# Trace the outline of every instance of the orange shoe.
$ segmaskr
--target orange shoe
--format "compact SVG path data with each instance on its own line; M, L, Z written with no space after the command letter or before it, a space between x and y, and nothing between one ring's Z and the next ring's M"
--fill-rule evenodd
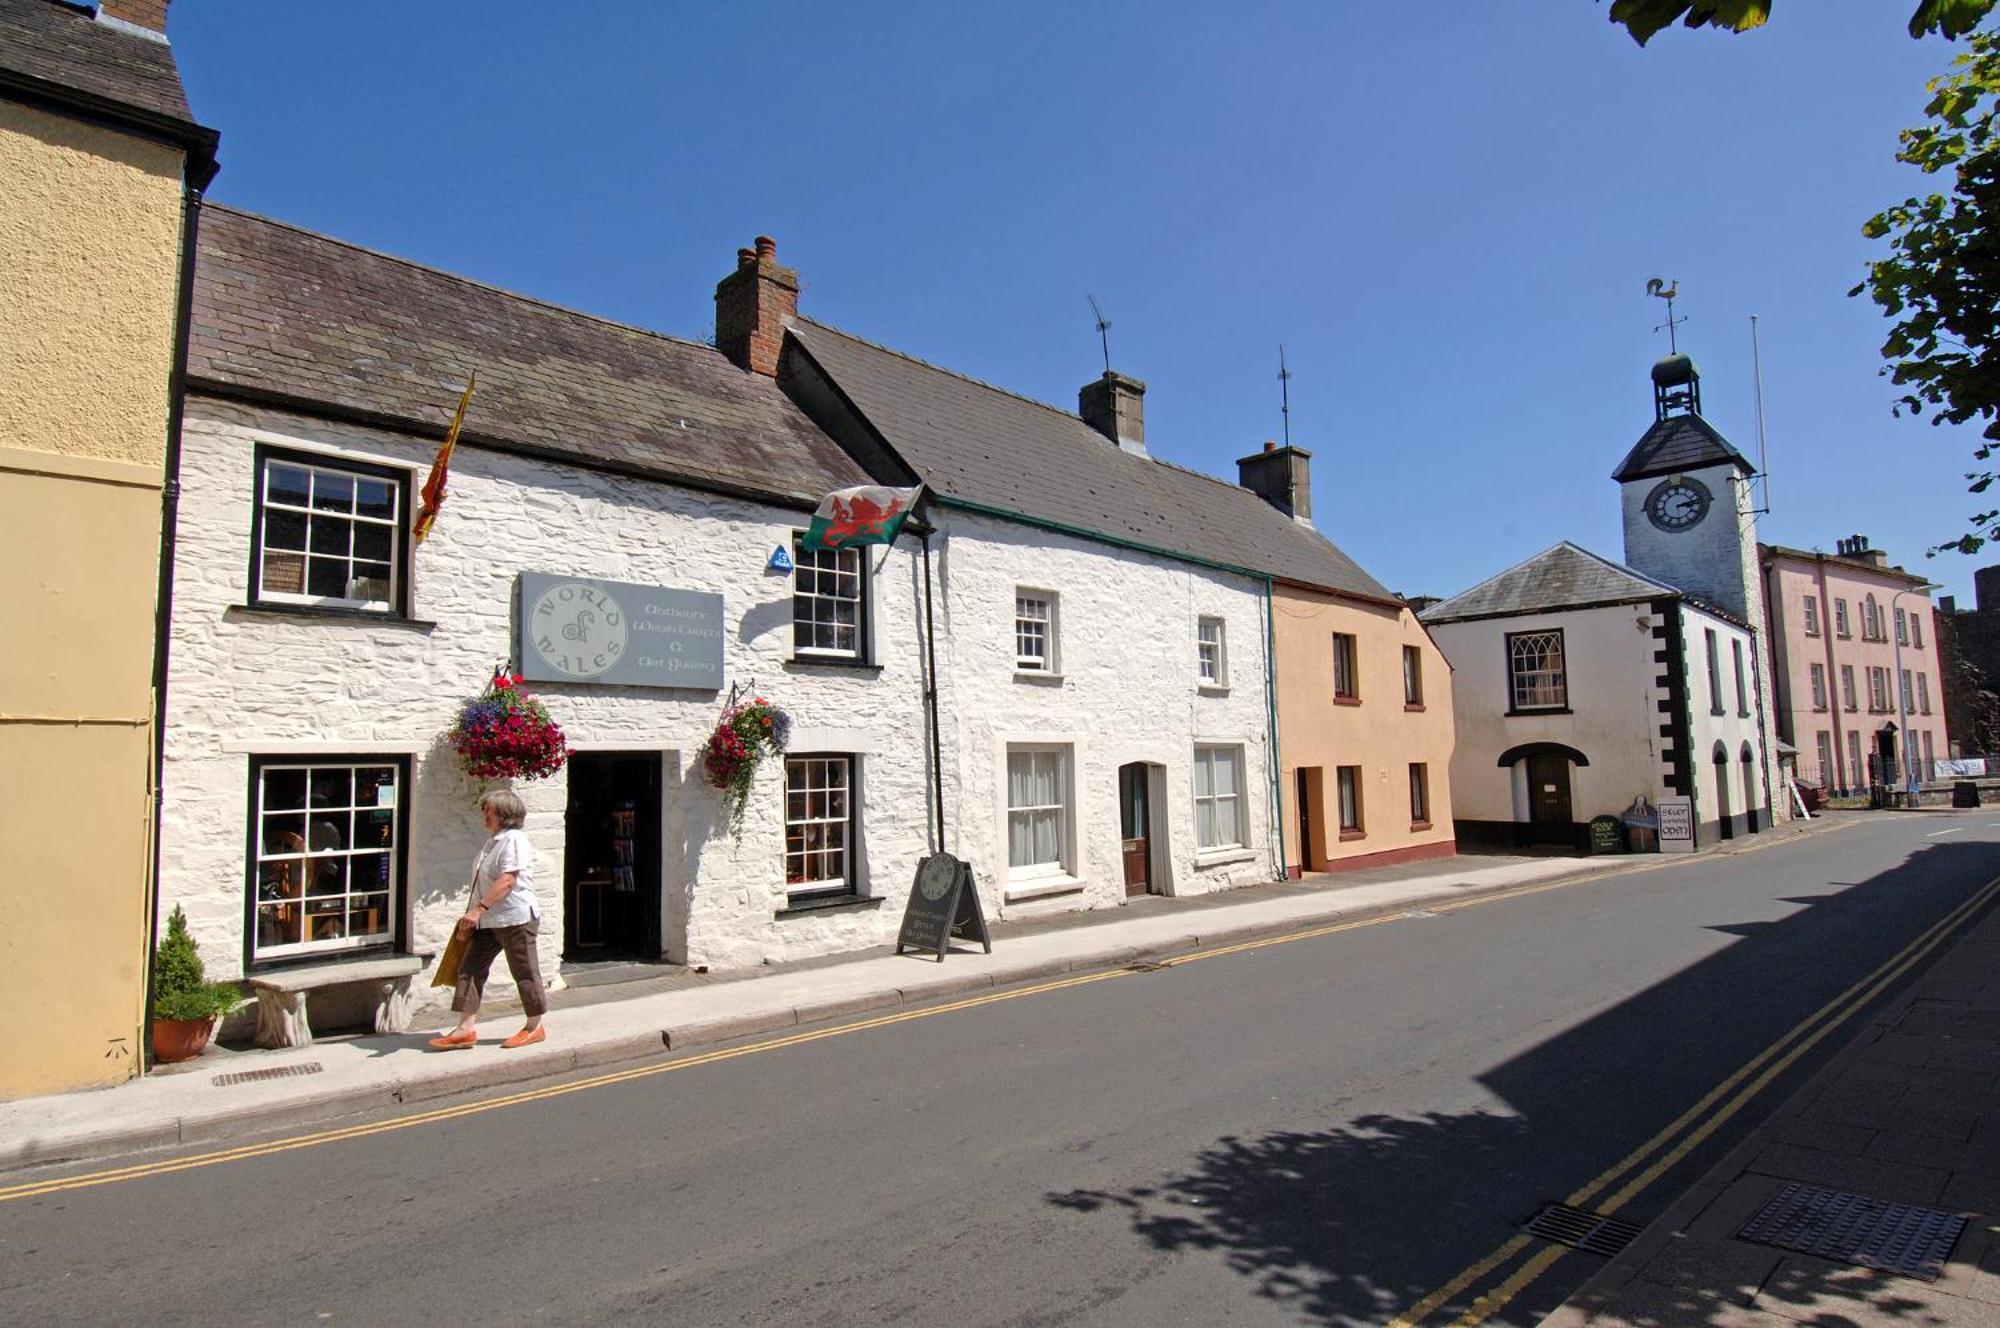
M470 1049L477 1041L476 1031L469 1030L459 1031L455 1031L429 1039L428 1046L435 1050L446 1051L460 1049Z
M516 1049L542 1042L547 1037L545 1028L538 1026L532 1030L524 1029L505 1039L500 1045L505 1049Z

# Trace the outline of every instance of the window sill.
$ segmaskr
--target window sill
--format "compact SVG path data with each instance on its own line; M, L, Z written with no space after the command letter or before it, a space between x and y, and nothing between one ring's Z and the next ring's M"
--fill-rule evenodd
M1205 683L1198 683L1198 691L1199 695L1210 696L1228 696L1232 690L1228 684Z
M1361 699L1357 696L1347 696L1335 695L1332 699L1332 704L1339 706L1361 706Z
M1255 849L1244 846L1232 846L1199 852L1194 859L1194 867L1198 870L1254 860L1258 854Z
M1005 887L1004 897L1006 902L1020 902L1079 892L1085 887L1081 879L1064 874L1025 878L1018 882L1011 882Z
M773 915L776 919L831 911L858 910L880 906L885 901L879 896L861 896L850 894L840 894L789 900L784 908L776 910Z
M1015 681L1035 685L1060 686L1064 681L1064 675L1059 672L1020 669L1016 668L1013 676Z
M1420 702L1414 703L1406 702L1403 709L1407 713L1420 713L1426 711L1426 705Z
M1338 836L1339 842L1351 842L1366 839L1366 830L1341 830Z
M435 630L437 623L430 621L413 619L385 612L349 608L273 603L227 605L224 610L225 617L245 616L255 618L318 620L359 624L364 623L428 633Z
M782 664L788 672L804 669L831 669L876 674L882 672L882 666L858 659L829 656L795 655Z
M1511 717L1564 716L1575 713L1567 706L1556 707L1525 709L1511 708L1505 712L1506 716Z
M1428 831L1433 828L1433 823L1428 820L1418 820L1410 822L1410 828L1412 832Z

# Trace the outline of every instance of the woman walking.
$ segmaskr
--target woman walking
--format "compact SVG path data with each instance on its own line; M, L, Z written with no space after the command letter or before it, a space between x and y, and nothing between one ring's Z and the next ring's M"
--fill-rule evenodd
M531 849L522 827L526 813L522 800L511 791L497 790L482 795L479 806L490 837L476 861L467 909L456 926L471 933L451 1004L461 1017L453 1031L431 1039L428 1045L437 1050L469 1049L478 1041L475 1027L486 978L496 956L504 952L527 1018L523 1028L500 1043L511 1050L543 1041L546 1035L541 1023L547 1006L537 955L540 909L533 889Z

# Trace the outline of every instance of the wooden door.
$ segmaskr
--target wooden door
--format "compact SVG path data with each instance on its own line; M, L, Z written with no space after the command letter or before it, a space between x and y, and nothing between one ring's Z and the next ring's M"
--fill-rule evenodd
M1532 756L1526 759L1533 831L1536 842L1567 842L1572 838L1574 819L1571 804L1570 770L1568 760L1562 757Z
M1122 766L1119 772L1119 796L1125 891L1127 897L1148 894L1151 888L1149 822L1150 818L1148 769L1142 762Z

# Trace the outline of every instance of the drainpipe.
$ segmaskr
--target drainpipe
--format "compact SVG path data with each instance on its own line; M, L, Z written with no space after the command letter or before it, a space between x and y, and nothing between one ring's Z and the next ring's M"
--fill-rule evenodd
M1841 721L1841 692L1835 663L1833 602L1828 592L1825 555L1816 555L1816 590L1819 598L1818 613L1825 666L1829 713L1832 723L1834 787L1849 793L1847 754L1843 744Z
M1274 608L1274 579L1267 575L1263 578L1265 593L1265 683L1270 756L1269 760L1273 834L1276 850L1274 861L1278 867L1280 880L1290 880L1285 855L1285 838L1282 805L1282 774L1276 694Z
M180 266L165 452L154 637L153 706L153 745L149 800L151 840L145 885L148 922L140 959L145 1004L136 1044L141 1075L148 1067L149 1041L147 1035L152 1018L151 980L154 937L158 935L160 906L161 816L168 673L184 413L196 254L202 197L201 188L191 181L184 192Z

